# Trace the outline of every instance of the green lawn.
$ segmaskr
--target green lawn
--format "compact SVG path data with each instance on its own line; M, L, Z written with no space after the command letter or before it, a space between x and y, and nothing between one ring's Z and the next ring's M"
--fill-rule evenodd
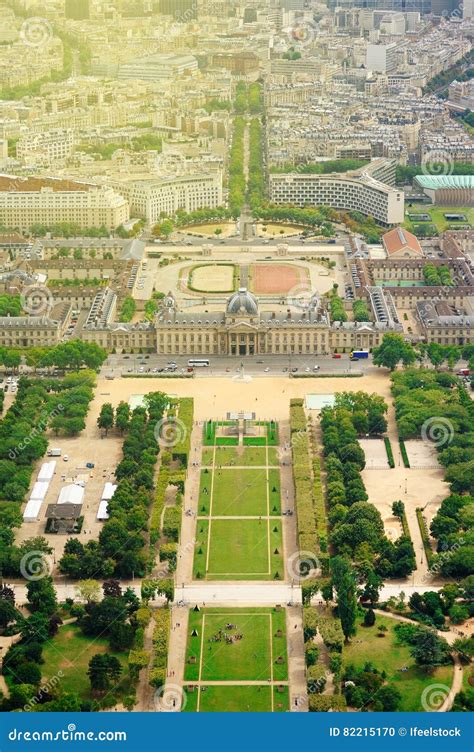
M60 628L56 636L44 643L43 654L44 662L41 667L43 680L45 684L60 672L62 672L60 686L62 692L76 692L82 699L90 699L90 683L87 673L89 661L95 654L107 652L116 656L122 665L125 676L121 683L128 682L127 668L127 653L112 653L109 648L108 641L102 638L83 636L79 628L74 623Z
M451 687L453 670L451 665L439 667L430 673L417 666L410 655L409 646L399 643L393 630L397 622L389 617L383 617L377 614L376 623L373 627L358 626L358 630L350 645L344 647L343 654L344 664L354 664L357 668L370 660L380 671L385 670L387 677L387 682L396 686L402 696L399 710L409 712L422 711L421 696L424 689L431 684L440 683ZM378 630L377 625L386 625L388 629L384 637L377 637ZM406 666L409 671L403 672L399 669Z
M268 578L270 569L268 539L268 528L266 520L236 519L225 520L219 519L212 521L211 526L210 553L209 558L209 574L214 576L221 575L244 575L257 574Z
M209 568L206 573L206 565L208 541L209 521L200 519L197 525L197 541L194 560L193 579L217 579L221 580L242 579L256 580L283 579L284 571L282 552L282 527L280 519L271 519L269 528L265 519L229 519L212 519ZM270 532L270 547L268 543L268 528ZM270 556L270 573L269 570L269 554Z
M472 228L474 225L474 207L448 207L417 205L410 207L406 204L406 210L404 226L409 230L413 231L416 220L410 220L407 214L425 213L429 214L433 223L440 233L448 229L448 225L458 225L470 224ZM445 220L444 213L453 214L457 213L466 215L466 220L458 223ZM428 223L423 222L422 225L427 225Z
M218 609L204 609L198 612L191 611L189 618L184 678L186 682L200 681L286 681L288 677L286 637L286 619L284 610L278 611L273 608L254 608L240 609L220 608ZM228 643L223 638L224 633L230 636L242 635L241 639ZM233 624L232 628L228 628L226 624Z
M257 466L267 466L266 450L265 447L259 447L243 446L241 447L217 447L215 462L216 466L244 466L248 467ZM273 447L273 451L269 450L268 464L273 465L277 464L277 458L275 449Z
M226 445L234 445L238 444L238 437L233 435L225 436L217 436L219 427L230 426L235 426L237 422L235 421L207 421L203 427L203 446Z
M202 451L202 465L205 466L212 466L213 462L213 459L214 451L213 447L205 447Z
M278 688L266 685L256 686L252 685L220 686L212 685L201 688L200 701L200 712L272 712L272 695L273 693L274 712L284 712L289 710L289 695L287 686L283 686L281 693ZM186 703L185 712L192 712L197 710L197 704L198 694L197 690L190 692L185 690Z
M214 470L214 484L212 498L212 514L216 516L226 515L230 516L267 515L267 488L266 471L262 469L231 469Z
M280 477L280 471L276 469L271 469L269 472L269 500L270 514L281 515L281 500Z

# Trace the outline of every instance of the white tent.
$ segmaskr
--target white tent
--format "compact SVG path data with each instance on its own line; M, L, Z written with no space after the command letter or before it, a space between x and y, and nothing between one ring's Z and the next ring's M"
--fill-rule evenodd
M107 510L108 506L108 501L104 499L102 499L99 504L98 510L97 513L97 520L105 520L109 519L109 515Z
M30 500L38 500L42 501L45 497L49 486L49 482L36 482L34 485L30 495Z
M117 487L118 486L109 482L106 482L102 493L102 500L107 500L107 501L111 500L114 494Z
M84 495L84 487L74 484L73 484L62 487L58 500L58 504L72 503L73 504L82 504Z
M53 477L55 470L56 465L56 461L51 461L46 463L43 463L38 474L38 481L50 481Z
M23 514L23 520L26 522L30 522L37 521L40 510L42 504L42 500L38 499L30 499L27 504Z

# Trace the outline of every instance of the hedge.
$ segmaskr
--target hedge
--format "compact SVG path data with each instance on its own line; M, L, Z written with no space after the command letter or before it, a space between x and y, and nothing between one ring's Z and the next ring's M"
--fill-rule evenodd
M164 513L162 533L169 540L178 543L180 536L182 511L180 505L176 507L166 507Z
M404 439L400 439L399 442L402 458L405 468L410 468L410 464L405 444L403 440Z
M347 707L346 699L341 695L331 695L309 694L308 701L309 712L345 711Z
M150 526L150 544L155 544L159 539L161 531L161 517L164 506L166 490L169 484L169 469L165 466L161 465L156 485L155 497L151 511Z
M325 687L327 679L327 669L322 663L317 663L307 669L307 680L308 692L321 694Z
M183 434L180 440L172 449L172 453L173 459L178 459L187 468L189 457L190 447L194 416L194 400L191 398L180 398L178 404L178 419L184 429Z
M423 544L428 565L429 568L431 568L434 562L434 555L431 548L429 532L428 531L424 517L421 508L417 508L416 511L417 519Z
M395 463L392 449L390 440L388 437L384 437L384 441L388 462L389 466L391 469L395 468Z
M155 611L153 616L155 623L152 640L153 646L153 652L152 667L149 677L150 684L155 687L161 686L165 683L166 677L166 669L167 665L171 615L169 608L163 608Z

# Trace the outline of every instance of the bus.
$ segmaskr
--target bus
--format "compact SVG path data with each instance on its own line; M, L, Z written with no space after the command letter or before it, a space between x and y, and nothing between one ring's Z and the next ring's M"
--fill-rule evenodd
M209 359L192 359L188 360L188 367L209 367L210 365Z
M369 356L369 350L352 350L350 354L350 359L352 360L367 359Z

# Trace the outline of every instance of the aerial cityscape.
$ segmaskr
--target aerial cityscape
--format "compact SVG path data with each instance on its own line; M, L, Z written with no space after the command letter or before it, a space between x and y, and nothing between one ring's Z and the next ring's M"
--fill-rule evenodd
M473 712L474 704L474 0L142 0L0 0L0 712L108 713Z

